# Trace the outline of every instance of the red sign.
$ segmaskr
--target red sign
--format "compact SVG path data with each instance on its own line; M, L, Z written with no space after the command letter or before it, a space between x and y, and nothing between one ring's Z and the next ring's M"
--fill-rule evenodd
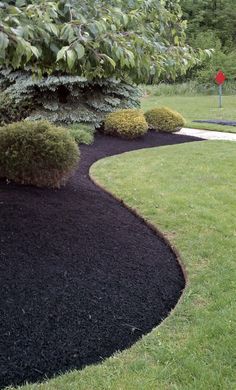
M216 81L218 85L222 85L224 82L226 78L223 72L220 70L217 74L215 78Z

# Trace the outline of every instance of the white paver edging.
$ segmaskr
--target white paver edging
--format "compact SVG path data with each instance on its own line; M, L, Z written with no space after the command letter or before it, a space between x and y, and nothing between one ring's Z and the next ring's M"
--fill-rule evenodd
M193 137L197 137L205 139L214 140L223 140L236 141L236 133L229 133L214 131L203 130L197 129L186 128L182 128L180 131L176 132L176 134L193 136Z

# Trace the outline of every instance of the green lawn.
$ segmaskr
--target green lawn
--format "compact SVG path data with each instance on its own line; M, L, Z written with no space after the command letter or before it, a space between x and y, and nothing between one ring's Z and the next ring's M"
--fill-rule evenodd
M109 190L118 196L161 230L179 250L188 274L188 285L181 301L171 315L158 327L128 350L116 355L99 365L88 367L81 371L74 371L41 384L23 386L20 390L232 390L236 389L235 364L236 345L235 330L236 326L235 305L236 270L235 264L236 244L236 206L235 202L236 186L235 172L236 162L236 146L235 142L206 141L187 144L142 150L113 157L99 161L91 169L91 175Z
M186 118L187 122L186 127L212 130L226 132L236 133L236 127L209 124L205 123L194 123L193 120L216 119L232 120L236 121L236 95L223 97L223 109L218 109L218 97L216 96L167 96L157 96L151 95L142 99L142 109L147 110L156 106L167 106L181 113Z

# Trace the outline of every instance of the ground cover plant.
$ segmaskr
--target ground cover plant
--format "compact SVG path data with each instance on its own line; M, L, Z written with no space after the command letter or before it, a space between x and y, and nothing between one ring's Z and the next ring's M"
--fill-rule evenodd
M66 129L56 127L45 121L29 122L31 121L23 121L0 127L0 177L9 180L23 184L29 184L41 187L59 187L64 184L75 168L79 159L79 149L73 138Z
M157 107L167 106L183 115L186 119L186 123L185 127L211 130L216 131L236 133L236 127L218 125L214 124L193 122L193 120L215 119L224 120L236 120L236 95L232 96L223 96L223 109L218 108L218 96L205 96L201 95L189 96L182 96L178 95L168 96L156 96L151 94L142 98L141 102L141 106L144 111ZM158 89L158 85L155 89Z
M80 123L76 123L69 126L69 132L70 134L75 140L78 144L84 144L88 145L93 143L94 139L94 135L95 129L92 127L85 124Z
M139 151L99 161L91 169L92 176L108 189L162 230L180 252L188 274L188 284L182 300L170 317L130 349L107 360L103 364L89 367L80 372L75 371L41 384L22 386L20 390L91 389L102 390L107 389L154 390L158 388L167 390L212 390L226 390L235 388L235 380L233 364L236 349L234 336L235 320L233 307L235 295L235 254L236 246L234 221L236 217L235 200L236 185L234 168L236 163L235 143L231 142L208 141ZM137 171L137 161L140 167Z

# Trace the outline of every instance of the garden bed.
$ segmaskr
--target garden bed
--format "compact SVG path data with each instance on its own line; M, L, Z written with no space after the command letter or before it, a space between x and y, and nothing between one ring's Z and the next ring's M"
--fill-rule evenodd
M81 368L86 365L100 361L117 351L128 347L162 321L176 304L185 285L183 273L174 253L162 238L157 236L148 226L89 180L88 171L93 162L106 156L137 149L193 141L197 138L151 132L140 140L127 141L101 135L97 136L94 145L81 147L82 155L79 169L66 187L60 190L49 190L0 182L0 207L1 217L0 234L1 240L0 259L0 282L2 291L0 301L0 348L1 352L0 367L0 387L12 384L21 384L27 381L37 381L74 368Z

